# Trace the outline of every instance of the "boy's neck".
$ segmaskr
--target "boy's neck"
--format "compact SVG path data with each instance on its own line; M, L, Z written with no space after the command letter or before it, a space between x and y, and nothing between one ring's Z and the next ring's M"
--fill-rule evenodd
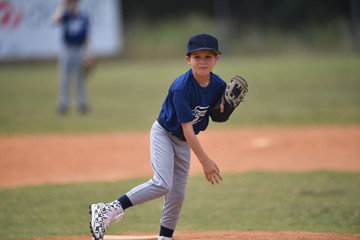
M198 82L201 87L207 87L210 83L210 75L206 76L196 76L194 73L194 77L197 82Z

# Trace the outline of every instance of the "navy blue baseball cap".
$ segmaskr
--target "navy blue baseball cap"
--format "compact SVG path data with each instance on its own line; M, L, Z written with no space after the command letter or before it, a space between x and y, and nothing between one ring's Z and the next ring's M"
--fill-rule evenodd
M187 48L186 55L188 55L193 52L200 50L211 50L215 52L220 55L221 53L218 49L218 40L214 37L208 34L202 33L204 34L199 34L192 36L189 40L187 44Z

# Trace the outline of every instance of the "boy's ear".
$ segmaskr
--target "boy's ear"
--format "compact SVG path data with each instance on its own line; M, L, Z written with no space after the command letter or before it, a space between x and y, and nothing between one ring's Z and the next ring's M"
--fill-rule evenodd
M215 63L214 66L216 64L219 58L219 55L216 55L215 58Z
M190 60L190 56L186 56L186 59L189 65L191 66Z

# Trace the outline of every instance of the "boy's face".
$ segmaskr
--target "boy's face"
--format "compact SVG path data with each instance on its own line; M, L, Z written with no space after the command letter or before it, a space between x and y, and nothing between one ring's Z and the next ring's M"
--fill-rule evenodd
M67 0L66 3L69 9L74 12L77 10L77 6L79 2L79 0Z
M194 76L204 77L209 76L210 73L213 69L218 60L219 56L214 53L213 51L209 50L201 50L191 53L191 55L186 57L186 61L187 60L189 65L192 67Z

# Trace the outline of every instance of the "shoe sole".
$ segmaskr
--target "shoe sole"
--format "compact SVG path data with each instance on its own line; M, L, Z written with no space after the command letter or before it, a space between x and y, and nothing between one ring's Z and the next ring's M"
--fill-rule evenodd
M89 224L90 231L92 235L95 240L101 240L98 238L96 238L93 228L92 223L94 221L92 213L92 205L89 205L89 213L92 217L92 220L90 222L90 226Z

